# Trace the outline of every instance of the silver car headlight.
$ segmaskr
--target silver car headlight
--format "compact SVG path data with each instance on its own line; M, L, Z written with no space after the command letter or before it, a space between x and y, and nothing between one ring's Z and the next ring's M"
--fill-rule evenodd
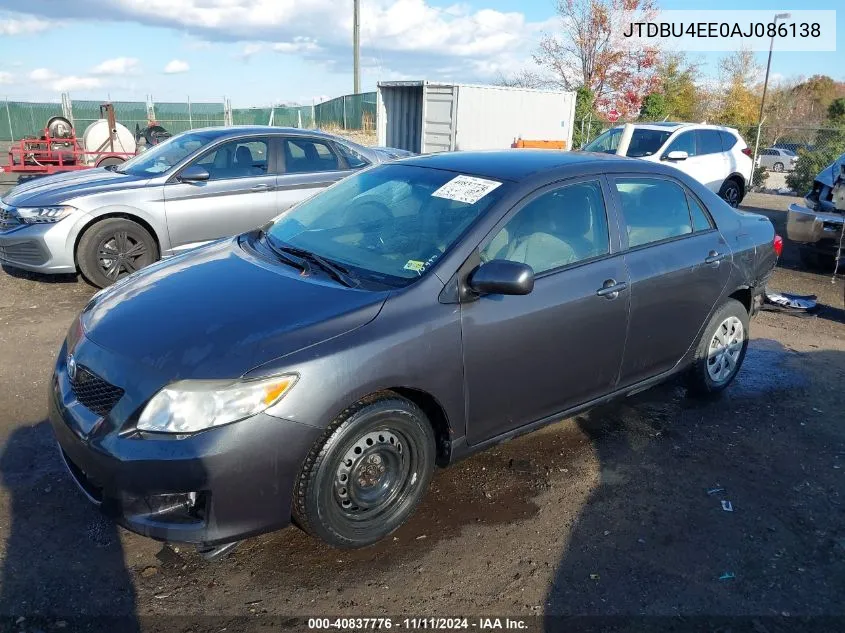
M188 434L238 421L260 413L278 402L294 385L299 377L295 374L286 374L258 380L187 380L175 382L160 390L145 407L136 426L137 430L162 433Z
M67 205L58 205L56 206L32 207L16 207L15 212L22 222L29 224L54 223L59 221L74 212L77 208Z

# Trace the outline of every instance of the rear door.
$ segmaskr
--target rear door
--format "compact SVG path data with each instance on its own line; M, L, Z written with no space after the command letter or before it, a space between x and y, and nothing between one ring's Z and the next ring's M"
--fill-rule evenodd
M187 165L200 165L210 173L209 180L199 182L180 182L178 173L163 187L168 230L172 246L177 251L222 237L238 234L260 226L276 214L276 164L270 136L251 136L226 141L211 148Z
M731 252L702 203L678 181L667 177L632 175L612 177L613 189L623 225L622 238L627 247L624 258L630 277L631 306L627 340L620 378L619 387L631 385L672 369L696 341L699 333L729 280Z
M624 347L628 309L627 272L619 250L615 219L607 220L607 184L601 177L542 188L510 212L480 245L480 260L504 259L529 264L536 274L534 290L526 296L489 295L461 305L461 315L469 444L474 444L605 394L616 386ZM601 290L614 284L616 292Z
M276 177L277 195L277 213L281 213L302 200L310 197L353 172L346 160L335 144L325 138L302 136L287 136L280 139L279 156L281 167L280 174Z

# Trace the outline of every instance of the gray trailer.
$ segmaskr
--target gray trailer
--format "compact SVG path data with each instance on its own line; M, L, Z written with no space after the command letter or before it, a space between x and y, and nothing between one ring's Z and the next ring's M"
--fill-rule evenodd
M500 149L510 147L517 140L554 142L566 149L571 149L575 107L575 93L571 92L420 81L391 81L378 83L377 100L377 124L378 144L420 153L431 153L458 150Z

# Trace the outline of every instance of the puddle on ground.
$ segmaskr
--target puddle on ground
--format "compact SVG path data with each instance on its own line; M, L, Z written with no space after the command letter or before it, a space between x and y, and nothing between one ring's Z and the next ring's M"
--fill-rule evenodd
M733 384L729 386L725 393L734 397L750 397L762 395L770 392L788 390L808 385L807 375L798 364L802 356L800 352L788 349L778 342L770 339L754 339L749 344L743 364L738 375Z

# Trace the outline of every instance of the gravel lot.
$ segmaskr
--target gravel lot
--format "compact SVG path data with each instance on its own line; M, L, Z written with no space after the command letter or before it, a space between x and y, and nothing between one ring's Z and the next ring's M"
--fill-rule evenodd
M752 324L752 344L736 383L719 399L690 401L678 384L668 384L487 451L435 475L431 491L412 520L384 543L355 552L333 550L293 529L249 540L222 562L204 563L191 549L177 551L114 527L83 499L62 469L46 418L45 394L53 360L72 318L95 291L75 277L37 278L11 271L0 272L0 538L3 547L0 577L0 630L240 630L269 621L258 616L279 616L275 623L306 629L305 621L284 620L284 616L485 615L524 617L536 629L553 627L557 615L613 615L678 616L755 616L754 632L798 629L768 616L845 616L845 342L842 279L832 284L830 272L799 271L793 245L789 245L772 283L777 289L818 295L822 308L813 319L763 312ZM751 194L746 207L768 213L783 234L784 212L790 198ZM122 616L119 622L73 616ZM721 500L730 500L734 512L723 511Z

